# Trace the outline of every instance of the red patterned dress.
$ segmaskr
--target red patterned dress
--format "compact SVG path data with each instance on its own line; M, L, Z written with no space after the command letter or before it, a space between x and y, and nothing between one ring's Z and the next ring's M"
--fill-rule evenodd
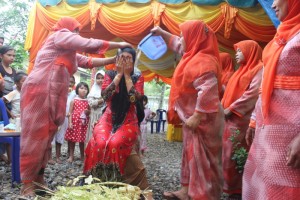
M76 98L75 97L74 102L72 117L72 128L68 128L66 132L65 139L65 140L73 142L84 142L86 137L87 130L89 121L89 116L85 116L87 117L84 119L81 118L81 117L85 110L87 110L89 106L88 103L87 99L82 99Z
M121 180L121 176L124 175L124 168L128 157L134 148L139 134L140 134L140 129L138 125L137 109L135 103L131 103L124 119L120 125L116 127L113 123L112 100L113 95L106 99L107 107L104 113L96 125L93 131L93 135L89 142L85 151L86 157L84 167L84 173L91 173L92 175L105 180ZM143 94L144 78L139 75L134 77L132 76L132 80L137 93ZM102 92L112 85L113 79L106 73L102 87ZM119 86L111 90L110 93L119 92Z

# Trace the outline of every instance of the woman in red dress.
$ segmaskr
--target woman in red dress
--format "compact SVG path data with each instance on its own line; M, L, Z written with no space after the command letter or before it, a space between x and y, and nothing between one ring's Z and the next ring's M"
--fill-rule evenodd
M134 73L133 66L135 59L135 50L131 48L125 48L118 52L117 61L117 67L116 71L110 71L106 72L102 86L102 98L107 102L107 107L104 113L94 128L93 135L86 148L86 157L84 167L84 173L92 175L99 178L104 181L123 181L132 185L136 185L143 189L148 188L145 169L137 153L136 144L140 132L139 123L144 119L144 113L142 105L140 103L143 93L144 80L139 72Z

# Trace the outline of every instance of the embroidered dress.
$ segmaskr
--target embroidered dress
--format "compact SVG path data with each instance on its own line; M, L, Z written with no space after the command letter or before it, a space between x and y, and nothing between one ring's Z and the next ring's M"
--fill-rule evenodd
M112 97L108 98L102 95L105 100L106 98L107 107L104 113L96 125L94 129L92 137L87 146L85 151L86 155L84 166L84 173L89 173L103 180L122 180L121 176L124 175L124 169L128 156L133 152L138 137L140 133L140 129L138 125L137 110L135 103L130 103L127 113L124 113L125 117L123 121L119 124L114 124L113 120L115 116L112 110ZM141 75L133 74L132 79L135 90L143 96L143 88L144 80ZM104 81L102 85L102 92L109 86L115 85L112 82L114 75L111 76L107 73L114 72L110 71L105 74ZM119 87L115 88L113 87L106 90L107 94L113 95L115 92L119 92Z
M84 115L84 111L88 109L89 106L88 103L87 99L83 99L75 98L74 100L72 118L72 128L68 128L66 133L65 136L65 140L73 142L84 142L86 138L86 136L89 120L89 116ZM83 115L86 118L82 118Z

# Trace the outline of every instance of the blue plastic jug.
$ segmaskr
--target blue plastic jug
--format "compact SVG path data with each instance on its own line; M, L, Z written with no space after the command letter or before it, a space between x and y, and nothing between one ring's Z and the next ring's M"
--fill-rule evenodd
M156 60L158 59L165 54L167 50L167 46L165 42L161 36L155 36L150 33L139 43L138 47L148 58L152 60Z

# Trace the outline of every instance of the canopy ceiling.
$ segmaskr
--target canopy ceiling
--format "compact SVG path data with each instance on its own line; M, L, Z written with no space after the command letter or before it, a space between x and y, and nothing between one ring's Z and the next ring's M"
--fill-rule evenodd
M263 8L256 0L228 0L225 2L221 0L195 0L186 2L182 0L162 0L158 1L154 0L129 0L120 2L117 0L39 0L35 4L30 15L26 40L25 48L30 51L30 68L32 67L37 53L42 43L57 20L64 16L68 16L76 18L84 27L80 33L81 36L116 41L124 40L136 46L143 37L147 35L154 26L158 25L170 31L171 33L179 35L179 24L187 20L196 19L200 19L207 23L215 32L218 39L220 51L225 51L233 54L233 44L242 40L251 39L257 41L263 46L272 39L275 33L275 27ZM142 54L138 67L142 72L147 82L156 77L167 83L171 83L171 78L174 71L175 54L169 51L160 59L155 61L149 60L146 56ZM111 56L115 55L115 51L109 51L104 56Z

